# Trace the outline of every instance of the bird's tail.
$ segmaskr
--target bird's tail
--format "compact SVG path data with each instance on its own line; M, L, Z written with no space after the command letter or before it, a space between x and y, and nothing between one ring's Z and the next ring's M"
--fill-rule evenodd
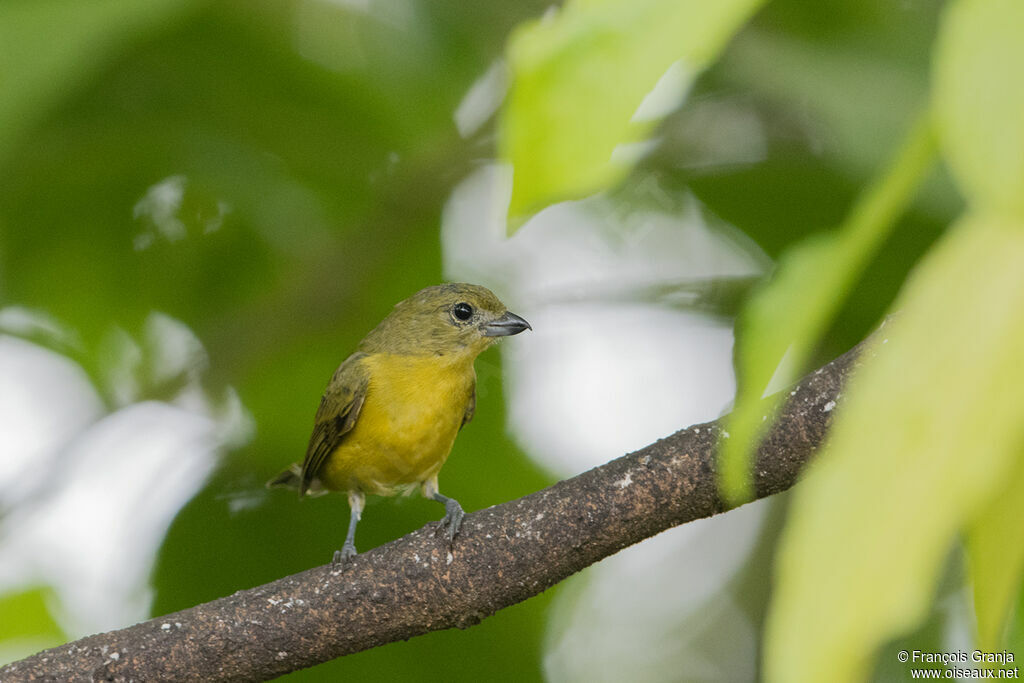
M301 466L297 463L293 463L274 478L267 482L267 488L285 488L298 490L301 482Z
M283 488L301 491L302 474L300 464L294 463L266 483L267 488ZM318 496L328 492L318 479L314 478L310 483L305 494L312 496Z

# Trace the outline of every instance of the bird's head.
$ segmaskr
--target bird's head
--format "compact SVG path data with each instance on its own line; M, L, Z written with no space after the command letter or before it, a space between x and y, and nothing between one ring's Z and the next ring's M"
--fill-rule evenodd
M416 355L443 355L467 353L475 357L500 337L517 334L531 328L528 322L516 314L509 312L503 303L488 289L482 286L462 283L452 283L428 287L397 304L394 309L360 344L359 350L371 353L377 352Z

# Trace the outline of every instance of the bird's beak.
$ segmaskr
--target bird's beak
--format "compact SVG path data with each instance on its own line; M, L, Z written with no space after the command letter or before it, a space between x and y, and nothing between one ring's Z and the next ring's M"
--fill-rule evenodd
M517 334L527 329L533 330L529 323L523 318L511 312L506 312L505 314L489 323L485 324L482 328L484 336L489 337L509 336Z

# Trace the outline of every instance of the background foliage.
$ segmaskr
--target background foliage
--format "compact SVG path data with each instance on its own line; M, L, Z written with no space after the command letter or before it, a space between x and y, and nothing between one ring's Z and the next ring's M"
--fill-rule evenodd
M152 579L152 614L166 613L324 562L341 539L347 512L340 496L304 502L260 493L261 483L301 453L321 390L337 363L397 299L442 277L438 228L442 207L455 185L480 162L501 156L514 165L512 228L533 208L600 190L627 205L651 182L670 196L692 192L713 215L745 232L779 263L775 279L755 296L741 317L739 410L761 394L787 349L795 350L788 376L847 350L877 324L919 262L924 263L895 306L906 310L874 372L866 372L840 416L832 457L801 486L785 532L773 603L762 580L747 606L759 624L769 608L764 673L775 680L899 679L908 670L892 656L900 646L948 652L949 603L972 585L982 646L1019 648L1021 628L1012 618L1024 559L1020 534L1021 381L1010 381L1021 339L1024 117L1022 10L1014 0L867 0L684 3L579 1L557 11L529 2L124 1L4 0L0 11L0 305L44 314L67 334L8 324L5 332L52 348L82 365L111 413L125 402L115 381L119 339L134 339L144 358L159 354L145 339L153 310L185 323L205 350L200 385L216 406L227 406L231 387L255 426L254 436L225 452L215 472L175 518L160 549ZM549 595L502 612L469 631L440 633L350 657L292 676L329 681L341 676L410 680L540 679ZM469 510L535 491L552 480L505 435L497 355L488 355L480 382L492 389L456 446L444 480ZM47 586L16 585L0 596L0 639L51 645L72 634ZM501 58L510 86L499 116L464 137L452 117L470 86ZM366 514L360 546L373 547L438 517L432 504L412 498ZM686 102L634 120L639 101L679 59ZM142 360L134 365L134 401L174 399L189 377L162 375ZM731 495L743 499L743 448L758 426L737 422ZM168 217L144 202L161 188L181 191L181 205ZM752 555L750 576L769 576L774 562L771 550ZM25 494L3 496L7 520L25 512ZM610 158L616 147L645 141L640 153ZM745 144L752 124L760 131L756 154ZM957 543L967 529L969 570ZM487 452L487 468L472 466L472 455ZM62 472L60 457L46 463L55 478ZM771 548L778 523L764 533Z

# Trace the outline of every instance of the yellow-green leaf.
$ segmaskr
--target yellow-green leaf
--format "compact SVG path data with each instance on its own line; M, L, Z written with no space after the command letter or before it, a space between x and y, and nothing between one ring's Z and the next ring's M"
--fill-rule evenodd
M980 208L1005 212L1024 219L1024 3L1019 0L961 0L951 6L944 19L936 54L934 102L944 154L965 195Z
M790 365L798 371L805 366L818 341L844 300L850 288L894 226L900 214L931 167L935 157L935 144L930 123L925 117L914 128L894 162L858 202L848 218L838 231L809 238L782 257L773 280L747 303L740 317L740 335L737 341L738 390L734 409L729 417L728 438L723 441L720 458L721 488L724 498L735 505L751 499L750 454L767 422L764 418L766 407L761 397L785 353Z
M633 118L641 103L675 62L683 60L675 105L681 97L685 79L711 62L736 30L764 0L570 0L555 15L523 25L511 36L506 53L513 83L500 123L500 155L515 168L509 216L515 219L555 201L584 196L600 190L619 180L631 166L629 160L615 161L611 156L617 145L644 139L657 121L657 116Z
M1024 444L1024 289L1024 224L977 216L955 226L927 256L908 281L895 306L902 313L883 328L882 337L848 386L846 403L839 408L829 445L796 490L778 558L776 589L767 625L766 672L768 681L857 681L869 675L875 650L888 639L913 627L925 614L941 568L957 535L1002 488Z
M0 665L10 662L40 650L58 645L66 641L66 636L50 615L48 603L52 602L52 591L46 587L37 587L20 592L0 596Z
M1015 472L1003 483L1003 490L984 509L968 530L967 545L968 561L978 629L978 646L985 651L994 651L1002 648L1002 636L1006 619L1017 598L1024 572L1024 485L1024 449L1019 452Z
M1009 623L1006 644L1007 649L1015 654L1015 661L1020 661L1024 656L1024 581L1022 581L1017 591L1018 595L1015 608L1012 612L1013 616Z

